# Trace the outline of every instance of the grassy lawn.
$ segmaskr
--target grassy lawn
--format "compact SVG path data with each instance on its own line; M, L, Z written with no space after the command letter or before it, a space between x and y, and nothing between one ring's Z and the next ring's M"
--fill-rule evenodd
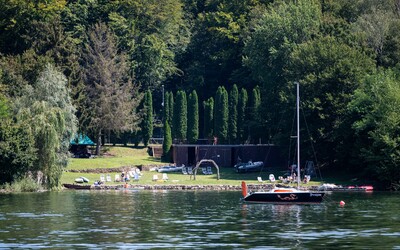
M147 148L116 147L105 147L104 150L105 154L103 156L92 158L87 159L83 158L71 158L69 166L68 165L67 170L71 169L82 170L86 169L105 168L115 168L124 166L141 165L156 164L160 164L160 160L154 158L148 155Z
M191 179L189 175L185 175L181 173L168 173L168 181L162 181L162 173L160 173L149 171L142 171L142 176L138 182L131 180L130 183L133 184L137 183L143 185L168 184L173 185L177 184L188 185L240 185L241 181L245 181L249 184L259 184L256 177L261 176L265 183L269 183L268 178L269 174L273 173L277 179L280 173L276 172L269 172L267 168L263 172L241 173L236 173L232 168L220 167L220 180L217 180L216 169L212 168L214 175L203 175L200 169L197 173L196 180ZM70 164L66 170L70 170L74 169L79 170L101 168L115 168L123 166L148 165L160 164L160 161L148 155L147 148L113 147L107 148L105 156L87 159L80 159L72 158ZM75 178L83 176L90 180L89 184L93 184L95 181L100 179L100 174L92 173L86 173L64 172L60 183L73 183ZM121 172L112 172L114 173L109 173L113 182L108 184L120 184L120 182L114 182L115 175ZM156 182L152 180L154 174L158 174L159 181ZM318 185L321 183L311 181L308 185Z

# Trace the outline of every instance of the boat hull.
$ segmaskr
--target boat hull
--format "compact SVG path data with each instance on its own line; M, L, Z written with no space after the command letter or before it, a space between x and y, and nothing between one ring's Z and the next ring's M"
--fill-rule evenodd
M312 203L319 203L323 201L324 192L310 192L307 191L303 192L280 192L276 193L272 192L256 192L248 194L247 196L242 199L246 202L267 203L293 204Z

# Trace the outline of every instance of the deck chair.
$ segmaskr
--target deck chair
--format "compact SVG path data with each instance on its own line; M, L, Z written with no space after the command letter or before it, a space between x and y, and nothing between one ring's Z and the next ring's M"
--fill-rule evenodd
M207 173L211 175L212 174L213 174L211 166L207 166Z
M303 182L306 183L308 183L309 182L311 178L310 175L305 175L304 178Z
M167 173L163 173L162 177L163 181L168 181L169 178L168 177Z
M269 175L269 179L271 182L275 182L276 180L275 181L275 176L272 174Z
M110 174L107 174L106 177L106 182L112 182L112 180Z
M193 173L193 168L192 167L188 167L187 170L188 174L192 175Z
M105 175L103 174L101 174L100 177L100 182L105 183L106 181Z
M134 181L139 181L140 176L139 175L139 174L135 172L133 178Z
M114 181L116 182L120 182L121 181L121 177L120 174L115 174L115 178Z
M153 181L158 181L159 179L157 174L154 174L152 180Z
M184 167L182 168L182 172L185 176L186 175L188 174L187 169L188 168Z
M260 177L257 177L258 182L262 182L260 183L264 182L262 179L262 177L258 176Z
M136 168L135 171L140 177L142 174L139 168Z
M205 175L209 174L208 173L206 167L202 167L202 173Z

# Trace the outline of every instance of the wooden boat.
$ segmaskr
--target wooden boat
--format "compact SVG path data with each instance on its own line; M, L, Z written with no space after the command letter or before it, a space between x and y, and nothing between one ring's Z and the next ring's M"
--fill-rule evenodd
M316 191L300 190L300 130L299 107L300 103L299 92L299 85L297 82L296 114L297 112L297 136L296 134L297 142L297 188L274 188L268 191L252 192L248 192L246 183L242 181L242 187L243 201L247 202L268 203L291 204L301 204L318 203L322 202L323 197L325 193L320 191Z
M89 190L91 189L91 185L87 185L73 184L63 184L64 187L70 189L85 190Z

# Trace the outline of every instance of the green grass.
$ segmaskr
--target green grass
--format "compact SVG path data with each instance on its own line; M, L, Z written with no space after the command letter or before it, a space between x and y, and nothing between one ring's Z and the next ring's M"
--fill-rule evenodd
M279 172L270 172L266 170L262 172L242 173L236 173L232 168L224 167L220 167L220 180L217 180L216 169L212 168L214 175L203 175L200 170L197 173L196 180L191 179L189 175L185 175L181 173L168 173L169 181L152 181L153 174L158 174L159 179L162 179L162 174L160 173L149 171L142 171L142 176L138 182L131 180L131 184L151 185L160 184L167 184L173 185L177 184L188 185L240 185L241 181L245 181L249 184L259 184L256 177L261 176L265 183L269 183L268 178L269 174L273 173L277 179L280 174ZM147 165L160 164L161 162L148 155L147 148L114 147L108 147L106 156L88 159L78 159L72 158L67 170L79 170L101 168L115 168L124 166ZM89 184L93 184L95 181L100 179L100 174L90 173L86 173L64 172L60 183L73 183L76 178L83 176L90 180ZM120 175L120 172L111 172L110 175L113 181L116 174ZM311 181L308 185L319 185L320 183ZM112 182L108 184L120 184L120 182Z
M107 147L104 149L105 153L103 156L88 159L84 158L71 158L69 166L68 165L67 170L73 169L78 170L90 169L101 168L116 168L124 166L141 165L155 164L160 163L160 160L154 158L148 155L147 148L141 148L119 147Z

